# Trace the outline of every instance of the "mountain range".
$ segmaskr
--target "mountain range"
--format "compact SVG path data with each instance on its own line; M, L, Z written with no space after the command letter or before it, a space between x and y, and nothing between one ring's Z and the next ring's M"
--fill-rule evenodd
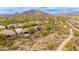
M41 10L37 10L31 9L33 10L24 11L20 13L8 14L0 14L0 16L4 16L13 15L22 15L35 16L40 16L38 15L43 16L54 15L58 15L56 14L52 14ZM71 15L79 15L79 11L75 11L75 12L64 13L62 12L57 14Z

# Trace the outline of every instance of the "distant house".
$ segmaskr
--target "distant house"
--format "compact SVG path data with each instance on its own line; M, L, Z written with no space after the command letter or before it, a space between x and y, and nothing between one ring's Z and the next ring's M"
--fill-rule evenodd
M22 28L25 23L21 23L23 24L10 24L6 26L9 28Z
M12 30L2 30L3 34L9 37L12 37L16 35L14 31Z
M41 25L42 23L39 21L34 21L33 24L33 26Z
M11 24L6 26L9 28L17 28L19 26L16 24Z
M1 29L6 29L4 25L0 25L0 29L3 30Z
M27 34L28 33L27 29L19 28L15 28L16 33L21 35L22 34Z
M18 28L19 26L20 28L24 26L23 25L27 24L25 23L21 23L23 24L18 24Z
M36 31L40 31L41 30L41 26L37 25L39 26L34 26L34 28Z

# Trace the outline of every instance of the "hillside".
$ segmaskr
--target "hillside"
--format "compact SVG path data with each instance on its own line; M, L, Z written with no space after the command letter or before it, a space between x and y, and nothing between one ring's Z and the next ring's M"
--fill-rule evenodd
M28 10L30 11L25 11L20 14L26 14L31 16L35 15L36 16L46 16L51 15L43 11L39 10Z
M79 15L79 11L74 12L66 13L66 15L74 16L78 16Z

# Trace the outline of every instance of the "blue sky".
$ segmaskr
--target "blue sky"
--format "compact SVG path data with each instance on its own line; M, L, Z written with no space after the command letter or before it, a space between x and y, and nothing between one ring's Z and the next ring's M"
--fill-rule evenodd
M78 12L79 10L79 8L75 7L0 7L0 14L9 14L20 13L24 11L33 10L31 9L40 10L47 12L51 14L56 14L63 13L67 13Z

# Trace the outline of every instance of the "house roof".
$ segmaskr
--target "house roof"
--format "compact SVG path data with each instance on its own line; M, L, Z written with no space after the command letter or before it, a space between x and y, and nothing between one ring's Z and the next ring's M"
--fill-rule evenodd
M27 29L17 28L15 28L15 31L18 33L23 33L27 31Z
M15 32L12 30L3 30L3 34L8 35L15 35Z
M18 24L19 27L21 27L27 23L21 23L23 24Z
M7 25L9 27L13 26L14 27L18 27L18 25L16 24L11 24Z
M34 28L36 31L40 31L41 27L39 26L34 26Z
M6 27L4 25L0 25L0 29L4 29Z

